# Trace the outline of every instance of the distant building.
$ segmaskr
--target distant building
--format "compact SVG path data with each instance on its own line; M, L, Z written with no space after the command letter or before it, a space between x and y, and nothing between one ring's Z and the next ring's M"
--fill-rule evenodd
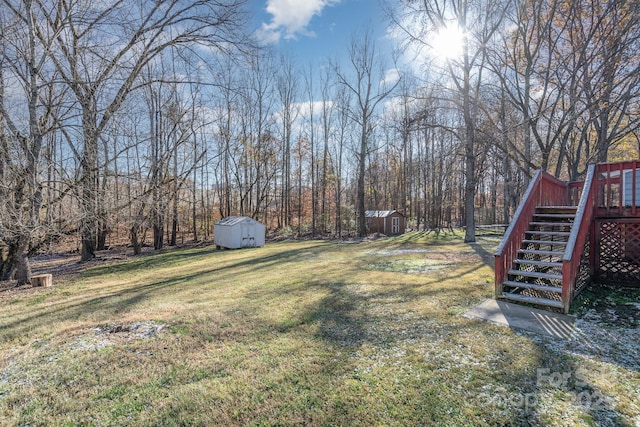
M261 223L251 218L243 216L229 216L215 223L214 230L214 244L219 247L233 249L249 247L260 247L265 245L265 235L266 227Z
M365 211L365 221L369 233L381 233L387 235L393 235L404 234L406 227L406 219L403 214L395 210L379 211L371 210L369 211Z

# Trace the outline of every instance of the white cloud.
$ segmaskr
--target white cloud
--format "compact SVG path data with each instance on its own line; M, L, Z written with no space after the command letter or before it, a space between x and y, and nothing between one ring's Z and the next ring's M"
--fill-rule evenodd
M308 101L302 102L296 104L297 111L298 111L301 119L309 119L311 115L311 111L313 110L313 113L316 119L322 114L323 101ZM333 104L333 101L326 101L329 108L331 108Z
M400 70L396 68L391 68L386 71L385 74L384 78L381 80L380 85L382 87L393 86L401 77Z
M262 27L257 30L256 33L257 40L264 44L276 44L280 40L281 34L279 30L272 28L267 24L263 23Z
M320 15L325 7L335 5L341 0L267 0L267 4L266 11L272 16L271 23L263 23L262 27L258 32L259 37L266 42L277 42L283 33L285 38L290 39L294 38L298 35L314 36L313 32L308 30L307 27L314 16Z
M386 100L383 105L384 117L393 117L394 120L396 116L401 115L405 107L406 99L397 95L396 97L392 97Z

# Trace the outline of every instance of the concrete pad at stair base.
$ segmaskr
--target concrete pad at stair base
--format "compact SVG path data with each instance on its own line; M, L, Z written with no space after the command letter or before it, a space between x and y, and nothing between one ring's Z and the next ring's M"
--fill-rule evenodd
M571 337L574 329L574 317L557 313L524 306L494 299L489 299L465 312L463 316L468 318L485 320L490 322L507 326L517 329L521 329L548 336L565 339Z

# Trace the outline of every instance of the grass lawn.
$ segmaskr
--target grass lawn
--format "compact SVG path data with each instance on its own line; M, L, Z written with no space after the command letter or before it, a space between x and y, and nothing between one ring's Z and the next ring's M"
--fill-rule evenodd
M396 238L356 243L313 241L271 243L257 250L215 251L213 247L174 250L114 263L93 262L82 272L49 288L0 293L0 425L94 425L98 426L147 425L328 425L332 426L415 425L473 426L488 425L640 425L640 330L632 311L626 311L624 322L615 316L615 307L636 308L638 293L614 298L603 310L580 308L576 338L564 342L462 317L464 311L493 295L492 254L499 240L483 237L476 245L463 244L461 235L412 233ZM585 304L595 299L591 293Z

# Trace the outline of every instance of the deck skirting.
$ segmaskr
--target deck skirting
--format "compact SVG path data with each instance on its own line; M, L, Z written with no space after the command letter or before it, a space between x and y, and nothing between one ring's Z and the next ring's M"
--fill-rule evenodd
M598 244L596 249L595 280L600 283L628 286L640 286L640 218L597 218L596 223L596 240Z

